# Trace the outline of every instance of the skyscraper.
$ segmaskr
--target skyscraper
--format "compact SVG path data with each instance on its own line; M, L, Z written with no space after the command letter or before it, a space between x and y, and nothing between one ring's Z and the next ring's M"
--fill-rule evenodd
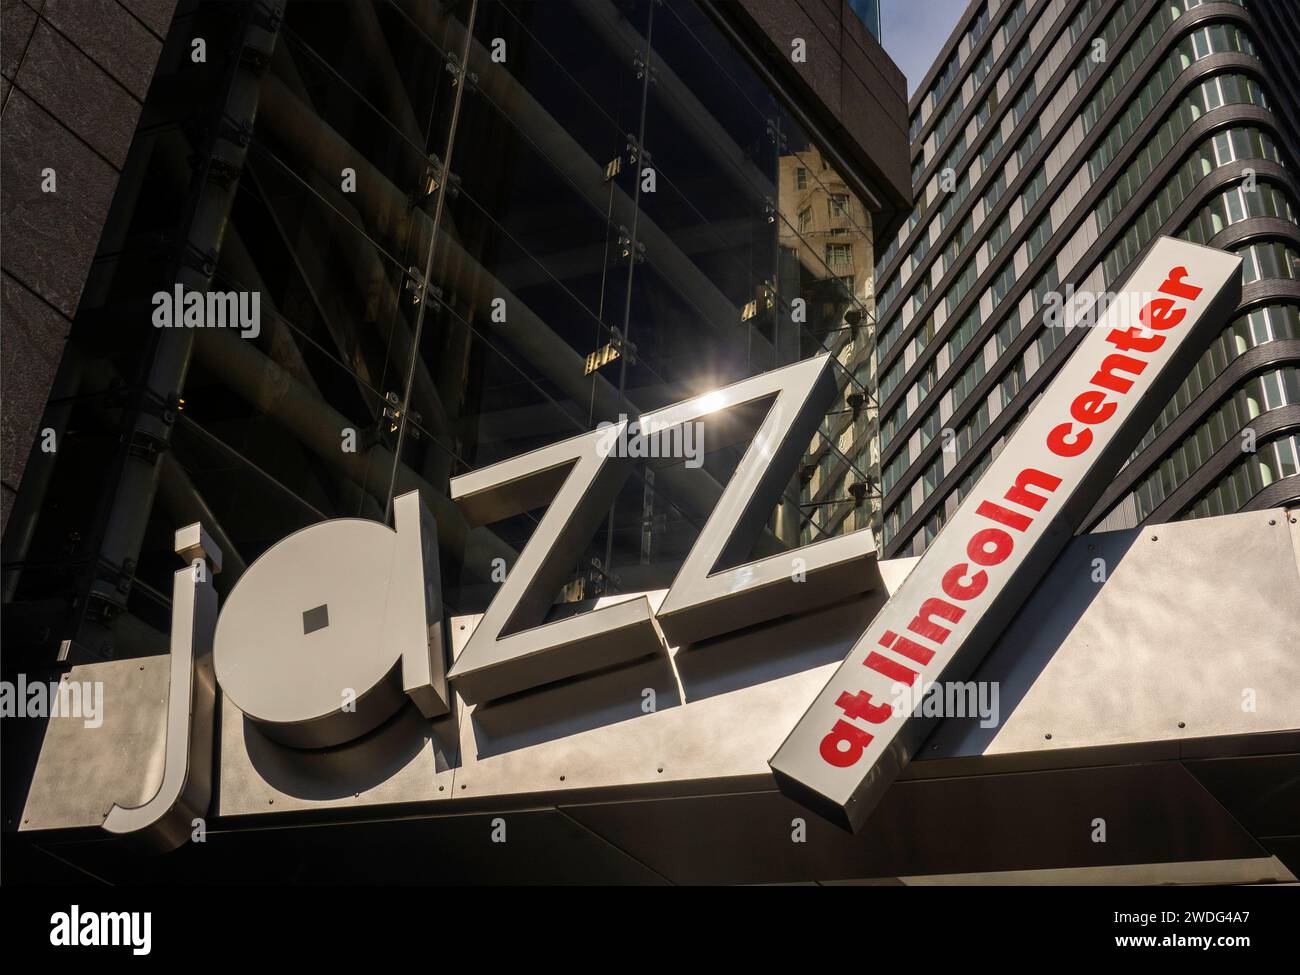
M923 552L1075 345L1113 288L1157 235L1176 236L1241 254L1244 296L1236 315L1205 353L1089 517L1089 527L1106 529L1273 506L1300 498L1300 228L1297 224L1294 51L1300 36L1295 7L1266 0L977 0L970 5L911 101L910 122L915 210L876 267L883 552L888 556Z

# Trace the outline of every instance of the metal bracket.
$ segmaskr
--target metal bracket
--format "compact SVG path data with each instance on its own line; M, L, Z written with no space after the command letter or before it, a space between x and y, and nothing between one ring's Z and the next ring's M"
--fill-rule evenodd
M209 161L207 169L207 175L209 180L224 188L228 188L236 183L242 175L242 167L222 159L214 154Z
M168 441L136 428L132 432L128 441L128 454L152 464L156 462L159 457L169 449L170 445Z
M178 248L175 257L181 266L191 268L206 277L211 277L216 271L218 260L218 255L214 250L200 251L190 243L187 242Z
M270 64L271 56L268 52L262 49L250 46L245 46L240 50L239 59L240 63L256 76L262 76Z
M405 289L413 305L418 305L421 300L424 287L424 278L420 269L411 265L407 270Z
M643 262L645 258L645 250L644 243L638 241L634 243L627 228L620 225L619 232L618 245L621 259L632 259L634 254L637 262Z

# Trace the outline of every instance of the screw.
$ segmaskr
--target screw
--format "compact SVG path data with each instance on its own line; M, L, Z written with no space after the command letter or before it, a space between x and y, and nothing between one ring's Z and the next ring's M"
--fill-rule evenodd
M1045 739L1050 740L1052 739L1052 734L1048 732L1045 736Z
M1180 721L1177 726L1181 729L1186 727L1186 723L1182 721Z
M1153 541L1157 541L1159 536L1153 535L1152 534L1151 539Z

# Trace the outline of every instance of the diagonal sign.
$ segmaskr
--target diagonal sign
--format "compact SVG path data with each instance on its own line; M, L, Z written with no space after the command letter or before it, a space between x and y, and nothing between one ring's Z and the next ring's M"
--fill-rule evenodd
M1216 332L1240 301L1240 257L1164 236L1156 240L973 489L857 643L769 763L782 791L842 826L857 831L938 721L894 704L900 686L916 690L939 681L966 681L1070 538Z

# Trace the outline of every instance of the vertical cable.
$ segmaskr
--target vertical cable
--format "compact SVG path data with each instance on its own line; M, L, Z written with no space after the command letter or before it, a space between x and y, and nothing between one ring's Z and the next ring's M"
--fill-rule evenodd
M417 363L421 352L420 347L423 326L428 304L428 290L451 169L460 111L468 75L469 53L472 43L478 0L471 0L464 45L462 49L456 91L443 160L442 180L435 209L431 238L426 257L420 289L420 300L411 347L411 353L404 386L398 435L384 510L384 523L390 520L398 470L401 463L409 418L410 403Z
M650 0L647 24L645 51L637 142L637 164L633 174L635 186L633 201L634 206L630 231L629 266L626 289L622 339L623 351L620 360L618 391L619 412L622 413L625 400L625 389L627 358L630 354L630 317L635 266L637 262L637 235L642 181L640 177L641 164L645 157L645 140L646 112L651 72L653 17L656 0ZM617 502L616 498L611 504L607 525L606 550L603 569L606 580L611 577L614 515Z

